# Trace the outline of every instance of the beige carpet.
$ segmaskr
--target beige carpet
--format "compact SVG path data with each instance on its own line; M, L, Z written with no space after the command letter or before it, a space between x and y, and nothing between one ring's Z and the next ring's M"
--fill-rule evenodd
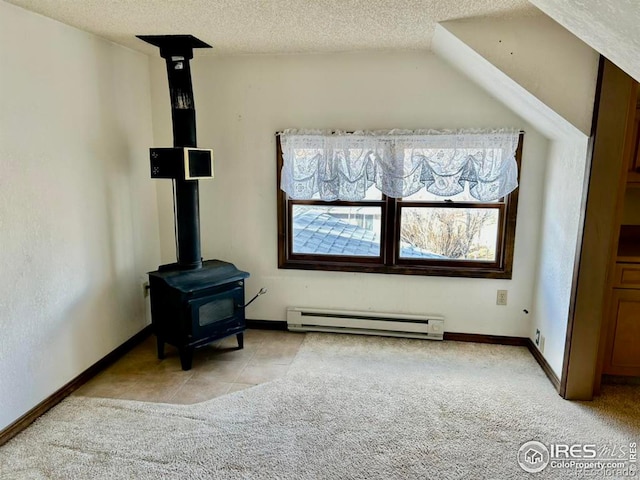
M0 479L12 479L378 479L503 479L528 478L515 461L521 443L534 439L546 443L594 443L598 445L625 445L640 440L639 386L610 386L601 399L590 403L563 402L525 348L343 335L309 334L286 378L190 406L164 405L130 401L70 397L5 446L0 448ZM547 468L537 478L575 478L570 471Z

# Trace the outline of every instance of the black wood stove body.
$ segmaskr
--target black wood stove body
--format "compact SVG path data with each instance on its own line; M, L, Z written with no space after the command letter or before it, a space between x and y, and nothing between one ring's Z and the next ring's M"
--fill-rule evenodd
M193 349L231 335L237 335L239 349L243 347L243 332L245 328L244 282L250 274L237 269L233 264L217 260L202 261L200 244L198 179L213 178L213 155L211 150L197 148L195 113L189 61L193 58L193 48L211 48L207 44L190 35L168 35L164 36L138 36L143 40L160 48L160 54L166 61L171 102L174 144L173 148L154 148L150 149L151 178L172 178L175 188L176 238L178 263L160 266L157 271L149 272L152 325L157 338L159 358L164 358L164 345L168 343L178 348L183 370L191 369Z
M237 334L239 348L243 348L243 333L245 329L244 302L244 281L250 274L236 268L233 264L216 260L204 261L201 268L187 271L178 269L173 265L161 266L159 270L149 274L151 291L151 307L153 327L157 337L158 357L163 359L165 342L178 346L183 371L191 368L193 349L218 339Z

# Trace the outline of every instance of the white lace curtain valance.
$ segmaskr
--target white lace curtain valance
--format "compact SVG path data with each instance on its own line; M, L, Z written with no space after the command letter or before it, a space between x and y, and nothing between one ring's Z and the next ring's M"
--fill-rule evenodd
M356 201L364 199L368 188L374 185L385 195L395 198L407 197L424 188L430 193L440 196L452 196L464 191L468 184L470 196L485 202L497 200L517 188L518 171L515 157L520 132L516 129L492 130L422 130L416 131L394 130L385 132L365 131L351 133L311 130L286 130L280 134L283 159L281 175L281 187L292 199L305 200L311 199Z

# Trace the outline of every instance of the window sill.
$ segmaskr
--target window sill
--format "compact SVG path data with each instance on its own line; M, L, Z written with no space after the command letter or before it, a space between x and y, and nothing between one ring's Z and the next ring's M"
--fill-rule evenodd
M394 265L390 266L367 263L349 263L329 262L325 261L321 263L317 261L313 262L297 260L289 260L279 264L278 268L285 269L348 272L428 276L453 277L496 279L512 279L512 272L503 269L491 268L448 267L426 266L422 266Z

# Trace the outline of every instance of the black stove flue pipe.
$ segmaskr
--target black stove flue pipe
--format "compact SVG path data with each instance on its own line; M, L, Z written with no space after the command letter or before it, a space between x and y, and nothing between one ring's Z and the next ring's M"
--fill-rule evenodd
M193 48L211 48L211 46L190 35L141 35L137 37L146 42L160 48L160 54L166 61L171 104L174 143L174 147L197 147L196 130L196 118L190 68L190 61L193 57ZM197 180L185 180L177 178L175 182L175 198L177 233L177 246L178 267L185 269L196 269L202 267L199 219L199 193Z

